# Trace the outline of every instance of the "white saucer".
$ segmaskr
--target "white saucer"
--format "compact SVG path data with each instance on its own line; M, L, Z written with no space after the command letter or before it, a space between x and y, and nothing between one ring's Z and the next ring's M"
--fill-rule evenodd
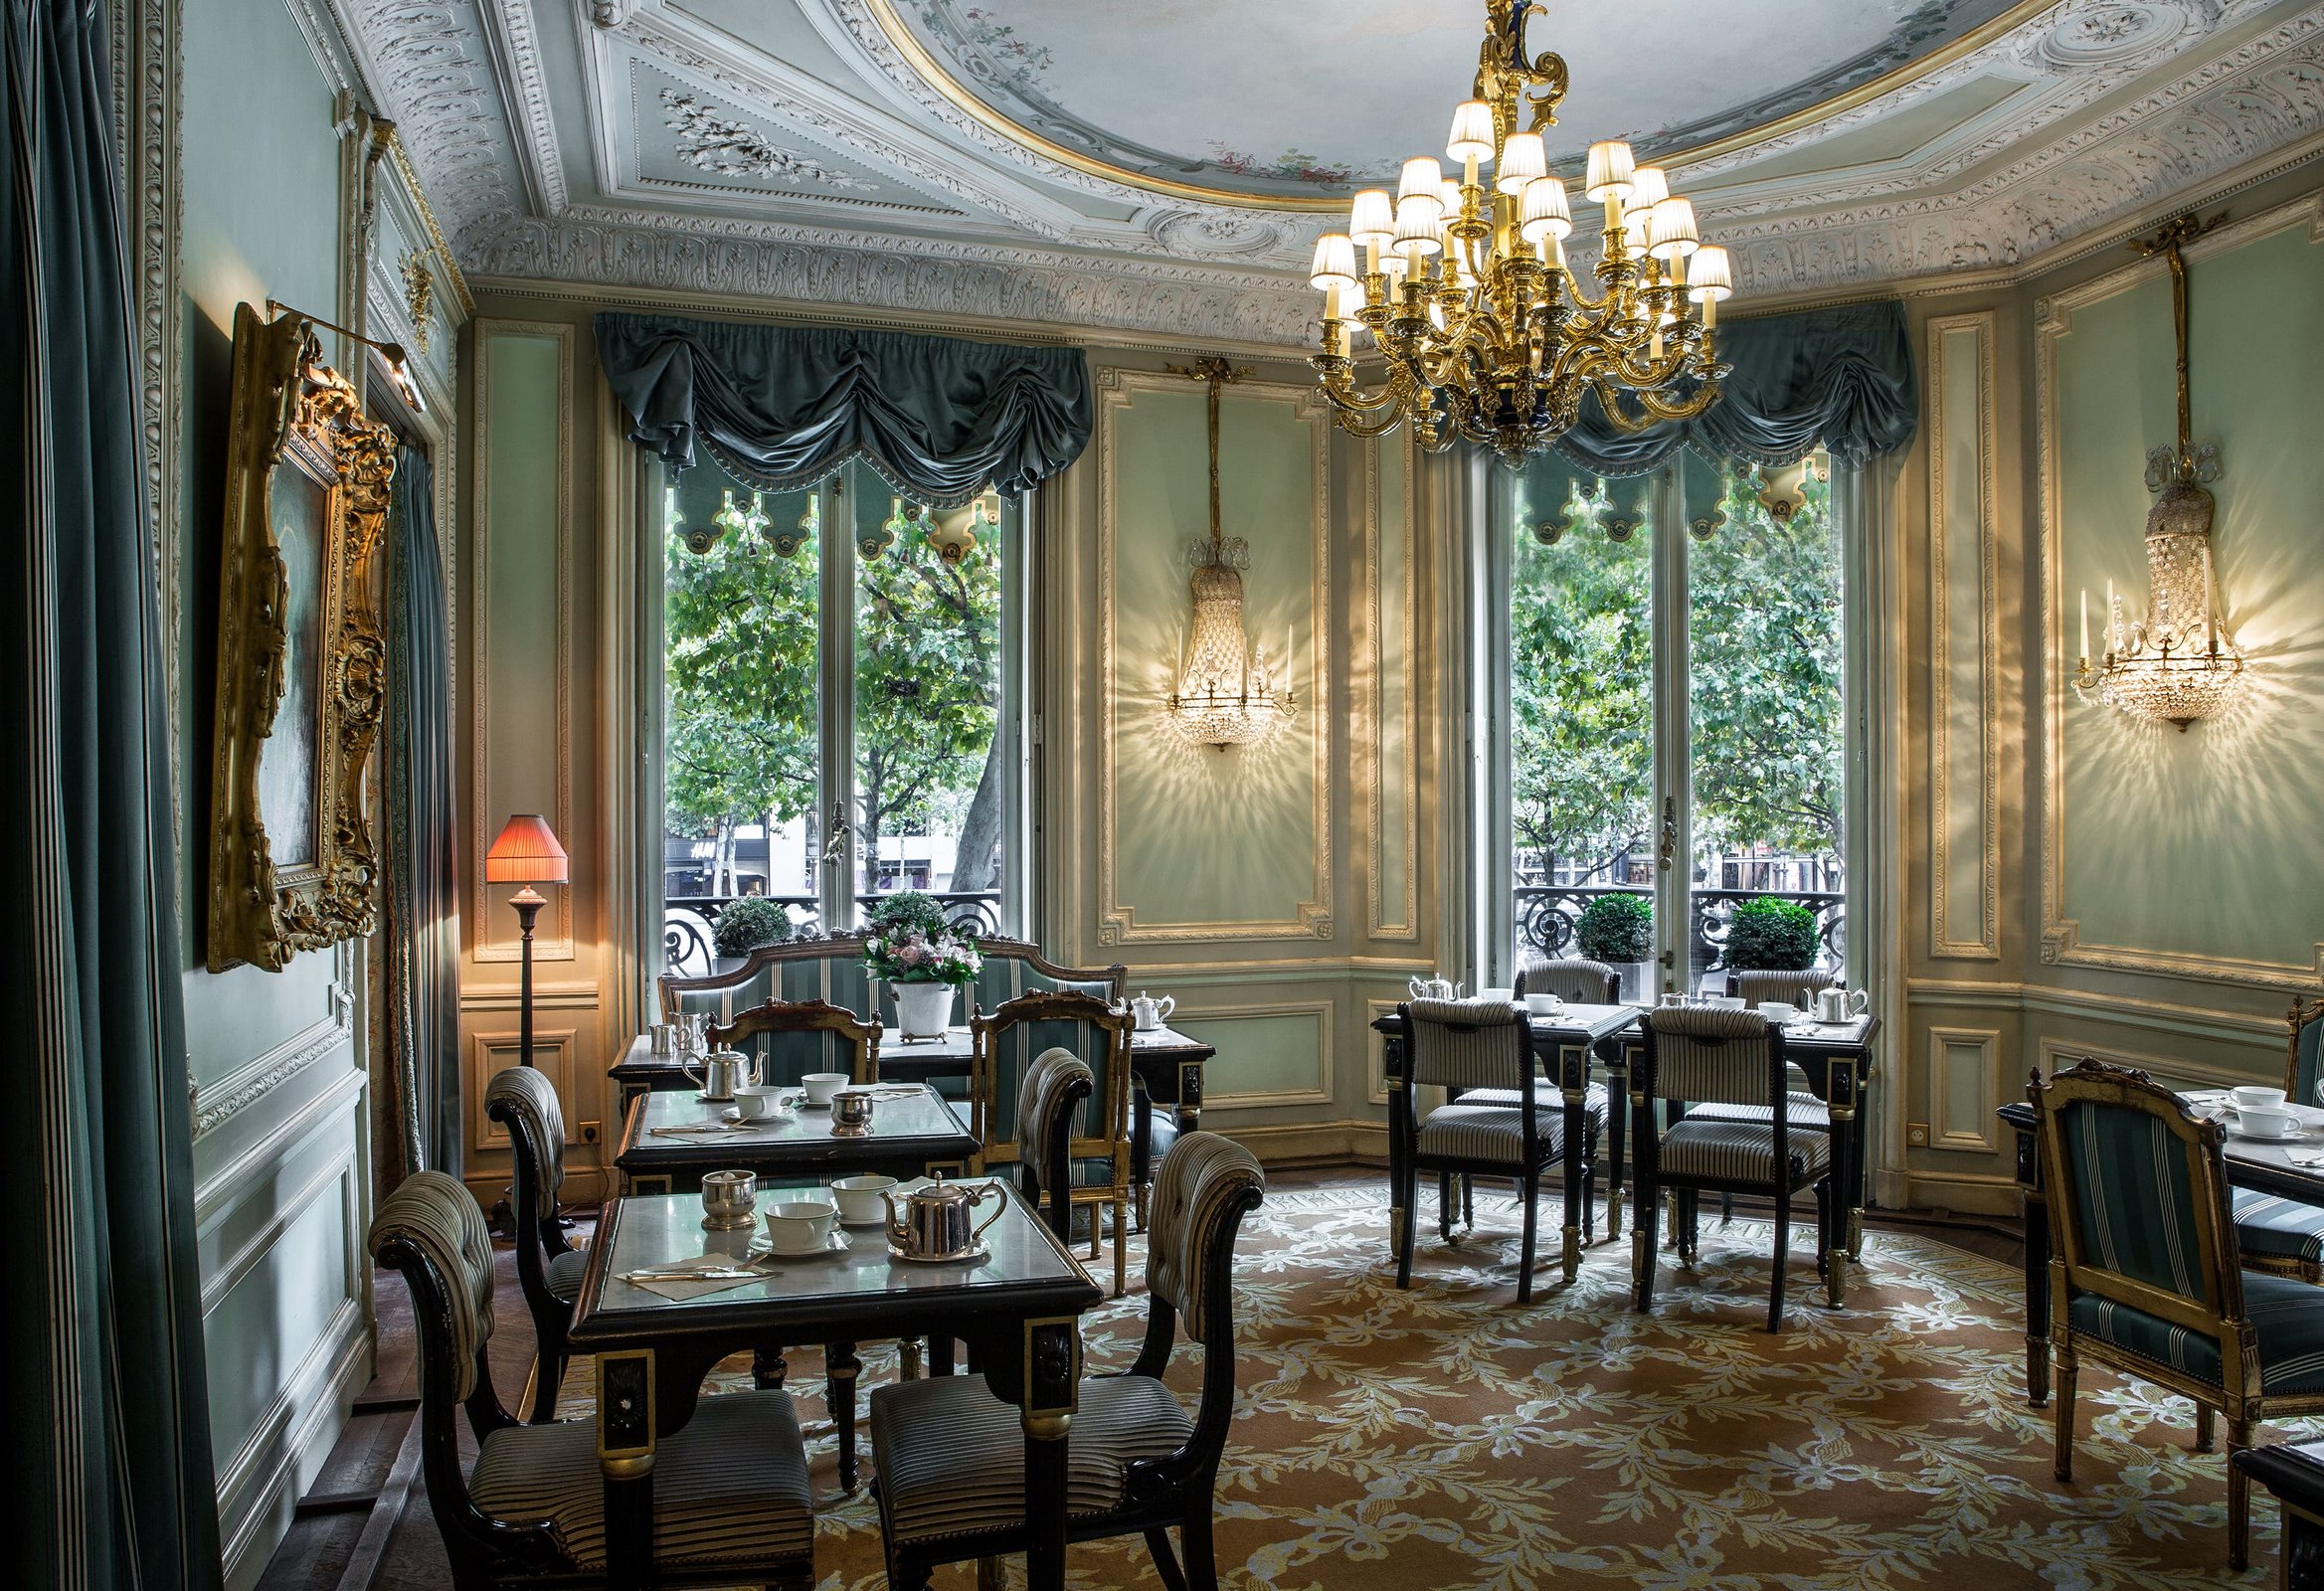
M812 1260L851 1249L851 1240L844 1231L834 1230L824 1248L802 1251L775 1250L763 1233L753 1239L747 1252L750 1259L760 1263L788 1260Z

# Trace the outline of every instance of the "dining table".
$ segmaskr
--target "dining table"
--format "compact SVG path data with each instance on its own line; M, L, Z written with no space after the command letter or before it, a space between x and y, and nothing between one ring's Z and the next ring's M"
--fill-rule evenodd
M1027 1586L1033 1591L1060 1591L1065 1581L1067 1447L1082 1369L1080 1319L1104 1294L1019 1193L999 1178L988 1180L1004 1201L982 1235L982 1254L970 1261L924 1264L896 1256L880 1229L841 1229L847 1243L810 1257L755 1258L751 1231L705 1231L700 1198L678 1193L628 1194L605 1204L568 1332L574 1352L596 1356L610 1583L620 1589L645 1585L651 1572L650 1527L656 1447L692 1418L708 1372L722 1359L763 1342L937 1336L966 1340L995 1396L1017 1409L1024 1447Z
M1845 1299L1845 1277L1836 1259L1862 1260L1864 1210L1869 1202L1869 1097L1876 1075L1879 1018L1868 1014L1829 1024L1803 1015L1782 1024L1787 1058L1799 1067L1833 1122L1834 1178L1846 1201L1833 1253L1826 1258L1827 1301L1837 1308ZM1607 1082L1607 1240L1619 1238L1627 1180L1625 1128L1631 1113L1623 1109L1628 1080L1644 1048L1643 1016L1650 1007L1642 1004L1588 1005L1568 1003L1547 1014L1528 1014L1534 1052L1547 1077L1562 1090L1574 1115L1568 1131L1578 1130L1581 1100L1600 1067ZM1384 1013L1371 1024L1385 1039L1384 1069L1391 1102L1389 1121L1390 1186L1399 1186L1408 1131L1395 1097L1402 1084L1402 1026L1394 1013ZM1568 1192L1567 1276L1578 1266L1581 1234L1573 1213L1584 1208L1577 1194ZM1401 1242L1400 1212L1390 1211L1391 1244ZM1568 1156L1568 1179L1579 1182L1580 1164Z
M867 1086L873 1098L873 1115L865 1131L852 1134L834 1127L830 1108L806 1103L801 1090L782 1095L791 1107L772 1120L741 1121L733 1104L706 1100L696 1091L642 1093L630 1101L614 1160L631 1191L698 1191L704 1172L730 1168L751 1170L764 1180L826 1177L873 1171L904 1178L927 1173L964 1171L978 1151L979 1144L952 1104L923 1082Z
M2045 1407L2050 1394L2050 1263L2054 1247L2039 1143L2037 1110L2031 1102L2018 1101L2000 1105L1997 1117L2015 1133L2014 1177L2024 1197L2024 1271L2028 1401L2031 1407ZM2324 1113L2301 1107L2303 1122L2297 1136L2285 1141L2261 1141L2228 1131L2223 1149L2227 1183L2307 1204L2324 1206ZM2204 1088L2180 1092L2180 1098L2199 1115L2218 1116L2226 1089Z

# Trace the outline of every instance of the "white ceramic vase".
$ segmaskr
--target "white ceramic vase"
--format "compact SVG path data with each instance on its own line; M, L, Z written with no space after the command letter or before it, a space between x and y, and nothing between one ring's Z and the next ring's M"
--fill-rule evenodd
M942 1038L950 1024L957 990L955 985L942 982L891 982L900 1036L906 1039Z

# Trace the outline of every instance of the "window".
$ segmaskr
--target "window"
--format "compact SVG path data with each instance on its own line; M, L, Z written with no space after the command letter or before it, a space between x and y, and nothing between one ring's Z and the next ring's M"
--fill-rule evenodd
M1507 539L1488 566L1507 570L1506 647L1488 710L1508 731L1494 743L1496 797L1486 802L1485 876L1506 881L1508 945L1489 945L1488 963L1511 971L1522 954L1599 956L1623 966L1626 994L1724 988L1728 932L1736 905L1765 894L1805 907L1814 924L1816 965L1844 973L1845 783L1841 543L1832 515L1828 471L1811 464L1774 472L1688 459L1651 477L1603 481L1548 458L1497 477L1508 494ZM1653 942L1617 951L1584 926L1616 915L1593 903L1627 893L1652 908Z
M930 509L855 463L810 489L757 493L706 460L665 488L663 507L663 871L665 959L672 970L709 971L716 918L737 898L772 897L799 930L847 930L877 896L908 888L932 893L984 934L1015 931L1022 920L1021 777L1015 703L1021 688L1018 512L990 492L962 509Z

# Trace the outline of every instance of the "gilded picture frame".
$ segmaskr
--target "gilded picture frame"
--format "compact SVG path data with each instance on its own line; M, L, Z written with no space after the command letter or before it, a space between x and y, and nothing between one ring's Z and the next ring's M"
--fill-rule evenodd
M356 389L322 363L313 324L291 312L270 319L246 302L236 310L232 407L222 538L207 965L215 972L244 963L278 972L297 954L371 932L376 922L377 857L365 807L363 772L383 719L385 651L374 588L394 465L394 435L366 418Z

